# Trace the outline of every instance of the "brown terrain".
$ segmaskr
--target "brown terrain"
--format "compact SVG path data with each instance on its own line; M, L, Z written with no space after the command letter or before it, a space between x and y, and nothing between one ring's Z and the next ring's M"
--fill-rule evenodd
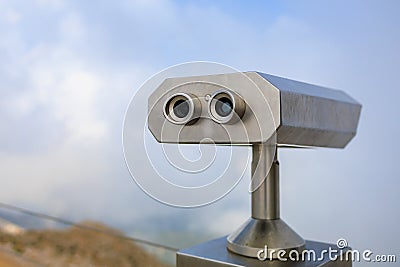
M83 223L84 227L72 227L65 230L39 230L35 231L31 230L18 234L13 234L0 232L0 267L4 267L8 266L12 267L61 266L112 266L165 267L169 266L160 262L141 248L129 240L121 238L122 234L119 232L97 223Z
M8 255L2 251L0 253L0 266L8 266L17 267L21 267L25 266L23 265L24 261L22 259L18 259L10 255Z

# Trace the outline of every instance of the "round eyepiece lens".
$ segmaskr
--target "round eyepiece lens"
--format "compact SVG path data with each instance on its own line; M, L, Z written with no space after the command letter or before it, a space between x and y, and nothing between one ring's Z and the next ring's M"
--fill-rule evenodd
M189 105L188 101L179 99L175 102L173 106L173 111L176 117L177 116L179 118L185 118L189 113Z
M226 97L221 97L223 98L218 99L215 104L215 110L218 115L222 117L225 117L230 115L232 111L233 107L233 103L232 103L231 99L230 99Z

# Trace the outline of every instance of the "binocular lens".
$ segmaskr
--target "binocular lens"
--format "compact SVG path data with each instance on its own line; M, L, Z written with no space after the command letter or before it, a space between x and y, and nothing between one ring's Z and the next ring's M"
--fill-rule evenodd
M245 111L246 106L245 103L240 96L228 90L220 90L213 94L210 99L209 104L209 114L212 120L218 123L225 123L229 124L234 123L241 119Z
M164 116L171 122L175 124L191 124L195 122L199 118L201 114L201 104L199 99L195 96L191 94L187 93L176 93L169 98L164 104Z
M215 104L215 109L216 113L222 117L226 117L230 115L233 109L233 105L232 100L226 97L221 97L223 98L218 99Z
M173 111L176 117L177 116L179 118L184 118L187 116L188 116L190 108L189 107L189 103L185 100L180 99L175 102L173 106Z

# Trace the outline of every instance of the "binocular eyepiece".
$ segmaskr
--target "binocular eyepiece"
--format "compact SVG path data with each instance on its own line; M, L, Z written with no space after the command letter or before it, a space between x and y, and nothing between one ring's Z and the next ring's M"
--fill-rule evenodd
M207 95L205 99L207 103L208 115L214 122L222 124L231 124L236 122L242 118L246 109L246 102L238 95L228 90L220 90L211 95ZM201 117L202 111L202 103L196 95L189 93L175 93L165 101L163 111L165 117L171 122L175 124L193 124Z
M164 105L163 113L166 119L168 119L171 123L178 124L193 124L201 116L202 108L200 101L195 95L186 93L177 93L168 98Z

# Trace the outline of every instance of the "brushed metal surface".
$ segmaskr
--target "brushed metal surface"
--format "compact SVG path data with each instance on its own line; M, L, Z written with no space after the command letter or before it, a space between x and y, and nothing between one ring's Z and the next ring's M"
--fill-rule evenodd
M308 146L343 148L355 136L362 105L342 91L291 80L258 72L245 72L203 76L174 78L166 79L153 93L149 99L148 106L149 110L148 125L151 132L159 142L172 143L198 143L207 138L218 144L250 144L266 142L277 132L277 144ZM222 125L212 120L209 116L207 99L216 92L222 90L229 90L241 96L246 104L246 111L239 123ZM190 93L197 96L200 100L203 110L198 121L190 125L176 125L167 120L163 114L163 103L174 93Z
M279 170L279 163L277 159L277 155L278 151L277 147L266 144L254 144L252 147L251 181L251 191L252 189L251 198L252 218L264 220L270 219L271 220L280 218Z
M284 221L280 219L279 182L279 164L277 158L277 146L266 143L264 144L254 144L252 147L253 156L251 169L252 175L252 191L251 195L252 203L252 217L237 230L228 236L228 249L238 254L250 257L257 257L258 251L268 244L268 257L277 258L277 253L273 253L273 251L283 250L289 252L293 250L303 251L305 244L304 239L288 226Z
M242 256L229 252L226 248L226 237L223 237L203 243L190 248L184 249L177 253L177 267L352 267L352 260L346 261L347 260L340 261L340 257L335 261L331 261L325 252L323 259L316 261L309 261L309 260L297 262L287 261L271 260L261 261L257 259ZM323 250L328 250L330 246L333 249L338 249L336 245L312 241L306 241L306 250L314 250L319 256ZM351 249L347 248L342 250L340 250L340 255Z
M268 245L267 252L267 256L273 258L278 258L277 251L282 250L288 253L293 250L296 250L301 253L305 247L305 240L292 229L281 219L265 220L250 218L244 225L232 234L228 236L227 241L228 241L227 246L229 250L238 254L245 256L256 258L260 249L264 249L266 245Z

